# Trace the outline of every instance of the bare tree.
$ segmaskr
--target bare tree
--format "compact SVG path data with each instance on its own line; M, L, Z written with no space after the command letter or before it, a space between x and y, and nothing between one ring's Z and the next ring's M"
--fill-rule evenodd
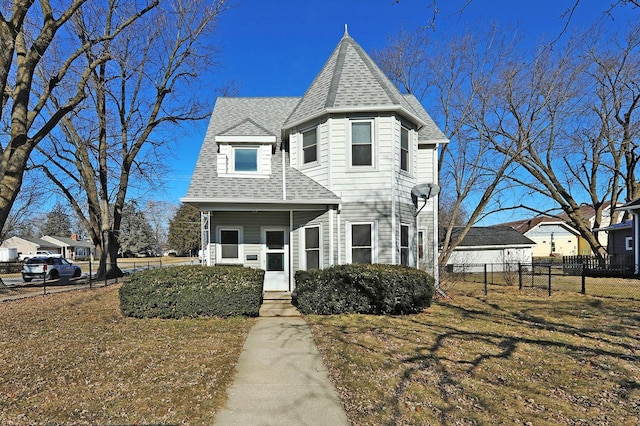
M100 254L99 276L113 277L121 273L117 266L118 238L127 192L131 184L157 186L157 177L165 168L163 162L173 126L207 117L211 112L210 97L203 94L196 85L198 75L214 65L215 49L206 38L216 26L219 15L226 9L226 0L174 0L155 9L99 52L87 51L88 62L96 55L107 55L110 59L96 68L90 75L90 106L61 120L62 133L50 136L50 147L39 149L44 160L41 167L69 200L86 227ZM75 27L76 36L81 40L98 31L108 31L109 19L102 23L106 28L93 28L93 19L101 11L87 8L78 17ZM86 199L86 210L78 202ZM117 9L109 9L108 14L115 13Z
M436 116L450 142L441 148L438 166L441 185L443 189L439 197L440 223L441 233L439 263L444 264L472 226L486 215L488 206L500 206L500 193L506 189L504 175L513 168L513 158L504 155L494 149L493 145L476 131L473 113L485 101L489 101L488 94L496 79L513 56L519 40L508 35L509 31L490 26L484 33L454 37L447 43L437 44L430 42L428 31L420 30L413 33L401 32L398 37L391 39L391 44L373 56L394 83L402 90L414 94L421 102L425 102L434 107L429 109ZM461 232L453 234L453 228L462 225Z
M583 236L597 255L603 257L606 253L580 207L585 201L596 210L595 228L601 223L604 207L624 197L628 200L638 197L637 165L639 157L637 128L640 93L639 28L630 28L622 38L604 39L595 30L590 38L576 37L563 44L557 41L553 49L547 49L545 44L537 51L527 51L514 39L507 39L496 32L465 37L439 46L404 38L389 47L381 63L394 81L407 91L414 90L424 94L451 141L441 152L439 168L442 185L448 195L449 218L455 218L455 210L465 208L469 212L466 230L479 220L497 210L522 208L539 213L548 212L539 206L540 200L548 199ZM455 234L460 238L451 239L452 219L444 227L440 262L445 262L466 233ZM406 65L397 62L411 56L412 48L420 50ZM514 191L515 197L500 197L504 191ZM411 76L420 76L420 80L413 81Z
M128 15L122 14L114 18L109 32L104 32L96 37L87 37L79 43L70 43L65 34L71 20L87 0L75 0L64 6L57 2L53 5L47 0L15 0L0 3L0 122L3 126L0 148L0 229L3 229L22 184L24 171L33 149L52 131L59 121L82 102L86 95L85 91L92 72L109 58L104 55L95 55L89 60L83 53L99 45L105 44L157 3L152 2ZM47 67L41 82L34 78L37 69ZM58 100L56 108L46 109L54 95ZM66 55L55 57L51 51L65 49ZM60 84L74 79L74 90L67 90L70 86Z

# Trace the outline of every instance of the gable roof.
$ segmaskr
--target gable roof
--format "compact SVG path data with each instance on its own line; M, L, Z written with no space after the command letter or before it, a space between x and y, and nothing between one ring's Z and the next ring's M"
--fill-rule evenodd
M280 130L284 121L298 102L299 98L286 97L274 98L223 98L217 99L203 143L184 202L224 202L228 203L295 202L339 202L340 198L331 191L300 172L291 168L288 161L283 164L281 151L277 151L271 158L271 174L265 178L254 179L242 177L220 177L217 173L217 161L218 147L214 137L223 134L227 136L260 136L273 135L280 143L281 139ZM285 176L286 188L283 187L283 167Z
M535 228L542 223L551 223L555 224L564 222L561 219L547 216L536 216L536 217L503 223L498 226L507 226L512 228L522 234L524 234Z
M67 246L74 247L82 247L93 248L93 244L89 241L77 240L69 237L53 236L43 236L43 239L48 239L45 241L57 242Z
M343 112L394 111L404 116L420 127L427 126L430 132L436 134L438 140L446 140L445 136L439 131L420 103L411 95L402 95L395 85L391 82L358 43L345 31L344 36L283 125L285 129L294 127L325 114Z
M533 247L536 243L511 227L505 226L490 226L488 227L471 227L458 247L505 246L516 246ZM452 239L458 238L464 227L456 227L452 229Z

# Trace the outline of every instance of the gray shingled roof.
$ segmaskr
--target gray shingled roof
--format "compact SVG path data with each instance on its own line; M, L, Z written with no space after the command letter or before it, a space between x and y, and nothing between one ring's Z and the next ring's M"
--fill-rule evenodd
M219 177L216 170L218 149L215 140L216 135L231 135L254 136L275 135L279 142L281 138L281 130L284 120L291 112L299 98L219 98L216 103L185 199L190 200L225 200L241 202L252 200L256 202L273 201L283 201L282 168L282 153L278 149L272 157L272 169L269 178ZM303 202L317 200L334 200L338 203L339 199L334 193L298 171L291 168L287 159L285 169L287 186L286 201Z
M284 128L290 128L329 112L350 111L355 109L364 110L386 110L397 111L420 124L427 118L429 131L437 135L436 139L446 139L437 128L419 102L411 100L416 97L402 95L393 83L389 80L375 63L359 45L346 33L289 117L284 124Z
M535 242L528 238L511 227L505 226L492 226L488 227L471 227L459 246L460 247L495 246L508 246L517 245L534 246ZM462 227L457 227L452 230L452 239L455 239L462 232Z
M402 95L360 46L346 33L303 97L247 98L218 98L215 106L186 196L184 201L228 200L232 202L251 200L258 202L279 201L306 202L334 200L339 203L339 197L329 190L289 165L288 160L283 166L281 153L277 151L273 156L271 175L267 178L218 177L216 168L218 149L215 136L276 136L277 146L282 142L283 130L330 112L341 111L395 111L421 127L418 139L442 142L447 139L413 95ZM287 186L285 199L283 201L282 172L284 166Z

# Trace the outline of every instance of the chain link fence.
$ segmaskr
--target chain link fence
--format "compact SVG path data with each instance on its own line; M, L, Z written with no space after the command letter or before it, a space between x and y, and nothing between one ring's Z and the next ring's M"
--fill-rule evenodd
M76 261L72 264L79 266L81 271L79 277L64 277L53 279L47 277L31 279L29 282L23 279L22 274L23 262L0 262L0 301L9 300L34 295L51 293L83 288L101 287L122 282L123 278L105 279L98 279L97 274L99 267L99 261ZM125 259L119 260L117 264L125 276L144 270L181 265L190 265L199 264L198 258L164 257L166 258Z
M569 275L564 272L561 264L543 263L505 263L501 264L483 264L449 265L440 268L439 275L440 289L448 295L467 295L471 296L488 295L493 292L518 291L522 293L546 296L552 296L557 292L586 294L594 296L640 300L640 276L630 276L626 277L616 276L607 277L600 271L596 274L591 274L589 269L584 268L579 275Z

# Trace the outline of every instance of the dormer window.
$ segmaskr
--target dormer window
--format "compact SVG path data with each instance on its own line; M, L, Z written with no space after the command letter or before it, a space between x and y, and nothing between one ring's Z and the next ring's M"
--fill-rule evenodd
M271 161L272 151L276 143L276 136L232 136L220 135L215 137L215 141L218 145L218 153L216 161L217 175L223 177L264 178L268 178L271 173Z
M233 172L242 173L254 173L258 172L258 155L259 149L256 147L233 147L233 159L234 168Z
M315 162L318 160L318 152L317 133L317 129L313 128L303 132L302 144L303 158L303 164L307 164Z

